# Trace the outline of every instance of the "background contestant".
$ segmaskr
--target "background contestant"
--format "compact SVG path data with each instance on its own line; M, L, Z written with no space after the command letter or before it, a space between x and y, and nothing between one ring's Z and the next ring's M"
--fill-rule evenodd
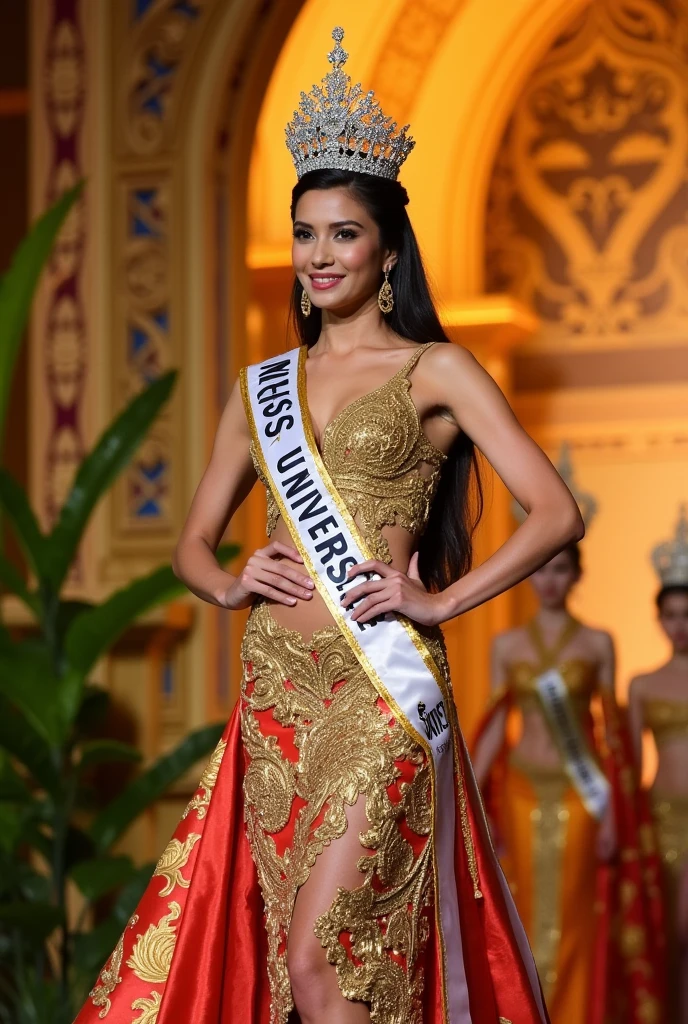
M553 1024L586 1024L604 1020L607 1009L623 1010L623 1021L643 1021L645 1012L659 1012L661 993L657 963L630 975L610 927L615 908L615 870L599 868L615 859L620 846L637 842L639 808L618 783L622 772L630 773L630 751L624 749L623 730L614 694L614 647L610 634L577 621L567 608L571 592L582 575L580 548L572 543L529 578L540 608L528 625L495 636L492 655L494 695L491 707L480 729L475 750L475 774L487 797L503 863L533 949ZM589 523L596 510L594 501L574 488L568 452L565 448L559 465ZM633 882L638 898L625 906L627 922L646 919L642 877ZM591 715L594 702L601 699L604 708L605 742L601 747ZM553 705L543 684L552 674L561 691L560 704ZM599 785L590 787L574 769L577 758ZM596 903L605 908L597 917L593 910ZM514 743L517 725L521 734Z
M658 768L651 792L651 802L664 869L669 939L669 1020L681 1024L688 1022L688 523L685 507L681 511L675 537L669 542L660 544L652 554L661 585L656 601L659 623L672 647L670 660L652 672L638 676L631 681L629 706L637 764L642 767L642 728L649 728L654 736L658 754Z

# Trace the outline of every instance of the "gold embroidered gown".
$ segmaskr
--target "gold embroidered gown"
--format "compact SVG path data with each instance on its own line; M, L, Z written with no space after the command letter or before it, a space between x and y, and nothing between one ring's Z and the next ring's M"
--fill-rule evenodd
M655 786L650 793L651 805L664 872L665 894L668 911L667 915L669 963L669 979L670 1011L678 1020L679 1012L678 1000L680 988L678 943L675 924L676 909L679 904L679 891L682 879L688 871L688 793L683 794L663 792ZM647 697L642 704L644 725L652 731L659 754L667 744L677 742L688 743L688 701L681 701Z
M243 677L240 701L213 758L140 903L78 1017L78 1024L160 1024L285 1024L297 1021L287 967L290 928L297 895L321 855L348 830L347 812L362 809L354 868L357 884L339 888L329 907L312 924L345 998L367 1002L374 1024L547 1024L534 962L492 847L456 718L441 630L418 627L441 671L454 753L453 789L455 829L448 855L453 866L461 937L457 958L447 963L436 911L435 866L436 850L430 768L425 753L378 694L330 614L313 630L314 618L305 606L274 606L261 599L253 606L242 643ZM350 404L326 427L321 455L333 482L377 558L392 561L384 527L402 527L415 539L424 529L445 456L425 438L410 392L410 374L427 345L416 348L404 367L383 386ZM268 489L268 534L277 530L280 513ZM447 985L460 1011L448 1010Z
M432 900L431 815L428 767L424 753L393 718L335 624L316 630L307 643L299 631L278 624L268 603L255 603L243 639L242 735L248 764L244 784L247 829L265 901L275 1024L285 1023L292 1004L286 960L289 926L296 896L322 849L347 830L345 807L363 797L369 830L361 835L361 887L352 891L341 890L331 909L316 921L315 931L338 974L340 987L347 998L370 1001L375 1021L419 1020L419 996L422 989L422 957L430 931L426 916ZM424 438L410 393L410 373L426 346L422 346L386 385L348 405L325 429L321 453L330 475L376 558L390 562L389 546L381 531L384 525L399 525L416 535L424 529L444 455ZM424 632L432 653L449 678L440 629ZM269 536L275 528L280 513L254 454L255 469L267 489Z
M509 664L506 684L481 726L481 735L497 711L538 712L558 745L544 712L537 685L539 675L556 667L566 687L571 713L577 718L583 739L593 757L601 763L609 784L619 852L611 865L602 864L597 857L598 822L588 811L565 770L563 758L549 766L534 762L512 743L511 718L507 720L507 739L486 788L500 839L500 856L533 950L553 1024L607 1024L610 1020L638 1024L651 1020L663 1024L665 954L658 864L647 807L635 782L630 734L611 690L600 686L595 663L580 657L560 657L581 624L572 618L553 649L547 648L535 621L528 628L537 659L515 661ZM597 699L603 712L604 730L593 727L592 700Z
M592 910L595 898L597 821L587 811L561 764L551 768L536 765L512 749L508 754L501 820L505 852L505 869L532 947L553 1021L585 1024L592 958L588 954L594 943L595 921ZM578 625L573 622L553 651L547 651L537 630L531 628L531 637L539 656L538 662L521 661L510 664L507 683L515 705L524 713L535 710L543 714L537 694L537 677L548 668L557 666L569 694L571 704L585 732L588 732L590 702L597 689L596 665L581 658L561 660L558 653L567 645Z

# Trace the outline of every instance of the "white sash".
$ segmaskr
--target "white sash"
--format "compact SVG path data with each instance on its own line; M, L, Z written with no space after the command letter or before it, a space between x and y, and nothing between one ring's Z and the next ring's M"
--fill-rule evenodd
M351 619L353 608L344 609L339 600L347 588L360 585L360 577L346 580L347 569L372 557L323 464L313 434L305 391L305 346L277 358L241 370L241 385L246 413L261 466L297 549L332 615L373 684L403 726L427 754L432 771L434 869L438 929L440 939L445 1020L450 1024L479 1024L471 1019L463 954L454 863L456 801L454 785L454 754L450 716L444 702L452 698L423 640L408 621L391 613L363 625Z
M604 816L610 796L610 784L595 761L582 733L574 712L571 707L567 687L560 673L555 667L540 675L536 681L539 694L547 720L563 759L565 771L589 813L599 821Z

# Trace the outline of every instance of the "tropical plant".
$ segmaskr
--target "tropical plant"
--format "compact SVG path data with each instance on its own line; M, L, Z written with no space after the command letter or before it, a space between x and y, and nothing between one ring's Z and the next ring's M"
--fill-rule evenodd
M128 403L81 462L63 507L49 532L42 531L25 492L8 471L0 466L0 510L17 538L29 570L30 583L12 562L0 553L0 584L27 607L35 626L19 636L0 623L0 1020L17 1024L69 1024L86 987L115 944L150 875L153 865L139 865L117 850L117 842L137 817L214 748L222 730L220 723L195 730L175 748L135 775L114 798L103 804L93 786L94 772L118 762L138 762L140 754L132 745L99 736L95 725L108 717L109 694L91 681L94 668L124 631L143 613L184 591L167 564L132 582L98 604L66 598L64 588L92 511L136 451L175 386L174 371L154 380ZM0 438L3 433L9 382L30 309L32 293L64 217L79 196L79 186L44 215L19 248L11 268L0 282ZM224 545L217 554L222 561L231 558L238 549ZM88 930L95 909L97 925Z

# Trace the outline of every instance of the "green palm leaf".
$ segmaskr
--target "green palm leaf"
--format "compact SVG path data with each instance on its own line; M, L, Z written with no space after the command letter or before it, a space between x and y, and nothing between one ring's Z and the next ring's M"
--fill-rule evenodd
M0 582L9 592L14 594L31 610L34 615L38 615L39 611L39 604L37 596L30 593L22 577L13 564L0 553Z
M33 903L18 902L12 903L0 904L0 925L5 927L19 930L36 938L45 938L57 927L62 923L63 915L60 908L51 904L34 902Z
M24 490L8 471L0 466L0 507L5 511L30 566L39 579L43 579L47 570L46 547L46 538L42 533Z
M61 510L58 520L49 537L47 546L48 568L47 574L53 589L58 590L62 584L73 560L89 517L98 501L128 463L143 440L165 402L169 399L176 380L176 371L170 371L151 384L133 399L101 436L95 447L83 460L78 470L71 490Z
M30 641L0 647L0 693L21 711L30 725L50 746L58 746L64 735L64 723L60 702L60 683L56 676L49 651L42 644Z
M92 902L106 894L130 881L135 874L137 870L131 858L124 856L96 858L80 862L71 870L71 877L87 901Z
M171 785L182 777L200 759L208 755L215 747L225 726L219 723L200 728L181 741L175 749L161 757L135 780L103 811L95 819L89 832L99 850L105 851L120 837L146 807L162 796Z
M74 958L78 972L87 979L89 985L110 955L145 890L156 864L148 863L139 868L118 894L109 917L90 932L76 936L74 946Z
M97 764L119 762L138 762L141 758L141 753L136 747L120 741L109 739L86 741L79 746L80 756L78 767L79 772L83 772L84 770Z
M85 611L74 620L68 630L65 639L65 649L71 669L85 676L131 623L149 610L178 596L185 592L185 587L175 576L170 566L163 566L114 593L102 604ZM221 564L235 557L239 550L236 545L222 545L215 554Z
M51 795L56 796L61 792L61 783L51 748L44 735L38 731L4 694L0 693L0 747L19 761L30 773L36 782Z
M0 281L0 444L3 436L14 366L27 323L36 286L43 268L48 258L60 229L70 209L82 191L83 183L79 183L60 198L34 225L15 253L12 264Z

